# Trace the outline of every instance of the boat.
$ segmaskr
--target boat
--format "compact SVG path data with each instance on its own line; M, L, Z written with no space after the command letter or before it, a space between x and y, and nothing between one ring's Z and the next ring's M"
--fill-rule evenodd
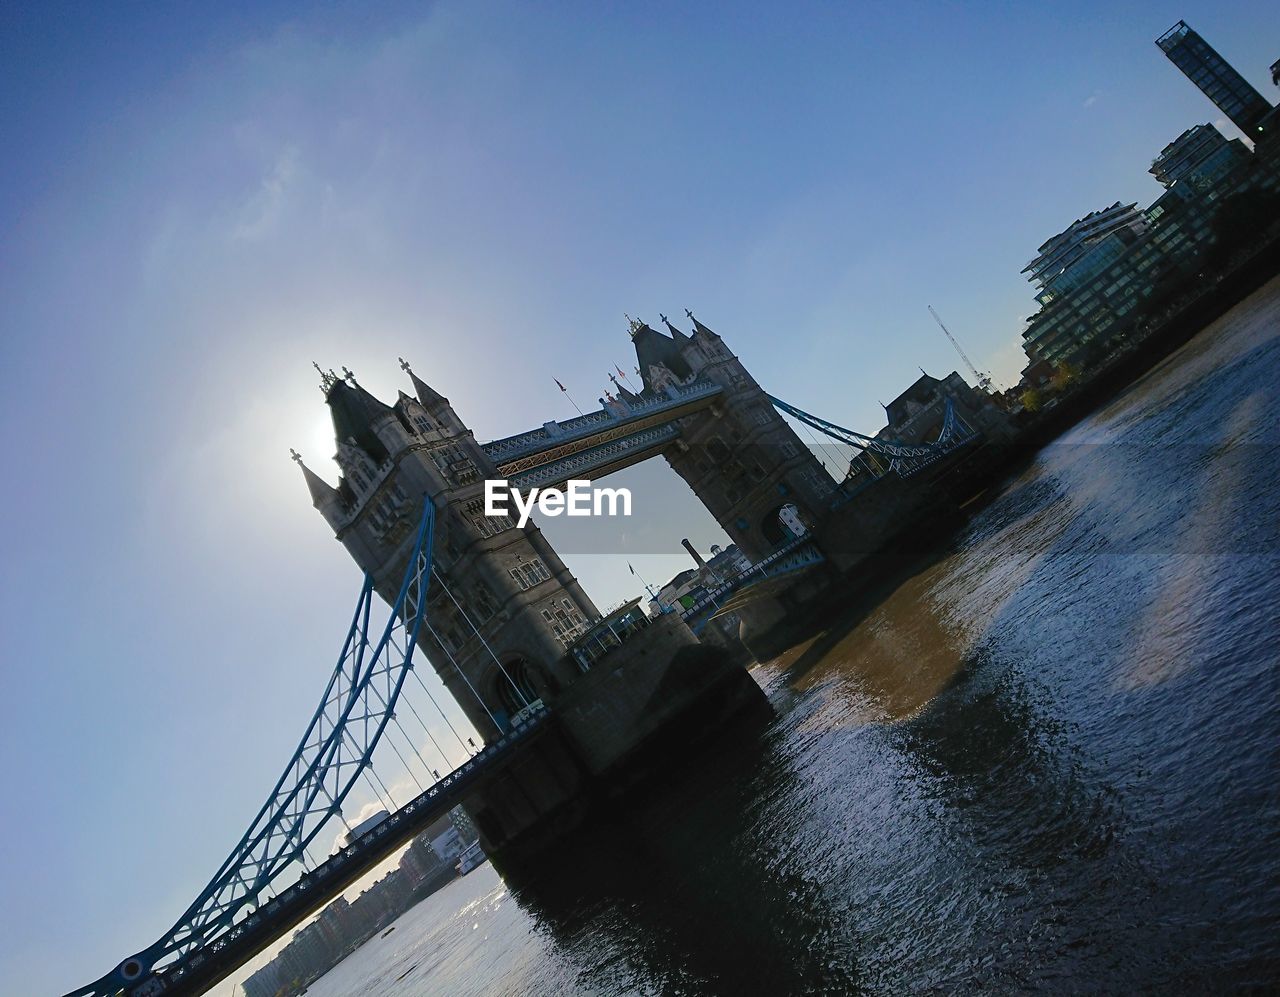
M488 859L481 847L479 840L475 840L461 854L455 867L459 875L465 875Z

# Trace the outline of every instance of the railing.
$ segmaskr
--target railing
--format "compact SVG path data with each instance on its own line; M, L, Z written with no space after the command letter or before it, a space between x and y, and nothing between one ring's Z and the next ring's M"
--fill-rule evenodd
M433 503L424 501L418 533L395 601L379 639L377 628L370 630L370 610L374 592L373 579L366 575L342 650L317 708L290 761L248 829L204 889L164 936L90 985L72 992L75 997L98 997L128 988L131 995L145 995L158 973L171 973L213 949L242 923L236 920L256 904L257 898L284 881L351 792L387 728L409 672L420 627L432 628L425 618L425 596L431 570L435 515Z
M568 457L513 475L509 480L510 486L525 490L560 483L574 476L575 472L585 471L606 463L629 452L649 448L675 439L680 431L672 424L668 423L590 448Z
M689 383L669 387L665 393L633 402L620 398L608 408L554 424L558 428L553 432L544 427L483 444L482 449L496 463L506 463L518 457L533 453L552 445L558 445L592 435L604 426L621 424L646 415L677 407L690 401L716 394L723 390L721 386L707 378L701 377Z
M317 905L316 894L322 890L332 896L444 812L460 803L464 791L482 775L484 769L511 750L542 725L548 715L546 706L537 701L526 709L506 734L483 749L311 871L300 876L296 882L186 960L166 970L157 971L155 994L198 989L211 984L308 914ZM332 881L333 889L323 890Z
M769 569L777 567L786 559L799 554L794 565L789 566L787 570L821 562L825 559L809 535L797 538L745 569L739 574L710 592L691 607L681 611L681 618L687 622L699 616L709 608L717 607L721 599L737 590L757 576L762 579L769 574Z

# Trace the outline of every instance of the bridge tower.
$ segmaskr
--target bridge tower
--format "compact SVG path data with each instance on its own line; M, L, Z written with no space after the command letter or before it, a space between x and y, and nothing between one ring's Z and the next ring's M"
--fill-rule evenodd
M812 527L828 506L836 485L821 463L776 410L767 395L722 338L687 312L694 329L687 335L662 316L670 335L664 334L637 320L632 325L632 338L645 390L661 395L668 387L702 375L721 385L723 393L712 407L681 419L681 437L664 452L669 463L688 484L725 531L752 560L759 560L788 540L790 534L778 515L789 505L795 507L800 519Z
M537 527L484 516L483 480L500 476L448 400L425 383L402 361L415 393L402 393L390 407L361 387L344 367L344 377L322 372L322 386L334 425L341 476L336 489L303 465L303 472L314 504L359 566L373 577L377 593L393 604L412 549L423 496L436 503L434 559L438 576L428 591L428 623L419 634L419 645L481 736L493 738L527 702L558 692L576 678L580 670L565 656L565 647L599 616L597 609Z

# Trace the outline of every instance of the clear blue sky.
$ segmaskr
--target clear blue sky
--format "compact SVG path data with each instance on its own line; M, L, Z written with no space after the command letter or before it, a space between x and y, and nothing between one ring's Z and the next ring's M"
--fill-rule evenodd
M1157 34L1184 17L1274 101L1266 67L1280 55L1273 3L1221 1L1135 4L628 5L328 4L319 14L272 4L5 4L1 13L0 346L4 447L3 680L10 707L0 733L6 767L0 877L0 990L46 994L88 981L165 930L225 855L284 763L332 665L358 584L357 572L311 508L287 447L335 477L312 361L349 368L385 399L402 385L397 355L448 394L481 438L502 435L572 413L551 380L558 376L584 405L601 393L613 363L631 366L623 311L652 320L690 308L723 336L772 392L845 424L875 431L886 401L924 369L945 374L957 360L925 311L933 303L979 364L1016 378L1018 333L1034 302L1020 271L1039 243L1080 215L1118 200L1153 200L1149 160L1184 128L1220 116L1152 45ZM655 582L682 566L681 535L704 547L718 538L713 524L663 465L627 473L637 512L611 545L556 524L547 529L601 605L636 592L627 559Z

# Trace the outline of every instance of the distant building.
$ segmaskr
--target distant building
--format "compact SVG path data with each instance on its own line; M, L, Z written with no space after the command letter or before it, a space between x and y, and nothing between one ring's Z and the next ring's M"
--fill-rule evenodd
M401 914L428 893L457 876L453 861L465 846L458 825L462 824L470 842L476 839L474 828L461 809L457 807L433 823L410 842L397 866L361 893L353 904L340 894L327 905L314 920L302 927L269 963L250 976L243 984L245 997L273 997L300 992L354 949ZM382 810L360 826L366 829L375 826L388 815Z
M458 857L469 842L464 842L452 818L452 814L448 814L432 824L419 836L420 840L425 840L433 852L441 862L450 864Z
M1280 183L1280 164L1260 146L1258 154L1247 154L1242 145L1229 143L1206 124L1183 134L1163 150L1152 166L1152 174L1169 182L1165 191L1144 213L1144 226L1114 229L1096 241L1036 297L1042 306L1023 329L1024 348L1029 358L1084 367L1112 350L1117 342L1141 317L1146 300L1163 288L1174 292L1187 289L1186 272L1214 242L1216 212L1223 198L1247 190L1275 190Z
M1022 269L1029 279L1042 289L1038 298L1052 295L1060 290L1059 286L1078 265L1098 256L1098 250L1112 234L1124 242L1132 242L1146 231L1147 220L1134 204L1122 205L1118 201L1109 207L1093 212L1075 221L1066 229L1047 240L1039 247L1038 255Z
M949 401L964 426L982 432L991 440L1003 439L1011 430L1002 400L986 390L973 387L955 370L939 380L921 369L921 376L885 406L886 424L873 438L884 442L916 446L934 443L941 437ZM892 459L867 448L852 457L842 485L842 491L849 496L892 470Z
M1049 386L1058 372L1057 368L1050 362L1043 359L1037 358L1031 360L1023 371L1017 390L1022 391L1029 389L1042 389Z
M1248 159L1250 153L1239 139L1228 139L1211 124L1201 124L1189 129L1168 145L1153 162L1149 171L1166 189L1179 182L1192 184L1202 189L1210 187Z
M1246 135L1252 138L1263 131L1263 121L1273 106L1255 89L1198 34L1182 20L1156 40L1156 44L1177 67Z
M641 600L637 597L612 610L590 626L586 632L571 645L570 652L580 669L585 673L600 659L629 640L631 636L645 629L651 621L639 604Z
M735 543L723 548L719 545L710 546L710 557L705 561L686 539L682 542L695 562L695 567L679 572L657 591L656 598L649 601L649 614L656 615L671 609L679 611L691 608L749 568L752 562ZM735 613L724 613L714 617L700 635L702 641L716 644L734 654L746 653L739 640L740 617ZM786 505L778 514L785 530L807 529L795 510L788 511ZM787 519L781 519L785 511Z
M667 608L684 609L694 606L703 595L730 580L750 567L751 561L735 544L730 544L726 549L714 544L710 549L711 557L705 561L695 552L691 550L696 562L695 567L679 572L659 589L656 596L649 604L650 613L664 612Z
M991 431L999 419L988 394L969 385L958 372L953 371L942 379L933 378L922 370L919 378L885 407L887 425L876 434L877 439L914 445L936 442L941 432L949 399L959 415L970 427Z

